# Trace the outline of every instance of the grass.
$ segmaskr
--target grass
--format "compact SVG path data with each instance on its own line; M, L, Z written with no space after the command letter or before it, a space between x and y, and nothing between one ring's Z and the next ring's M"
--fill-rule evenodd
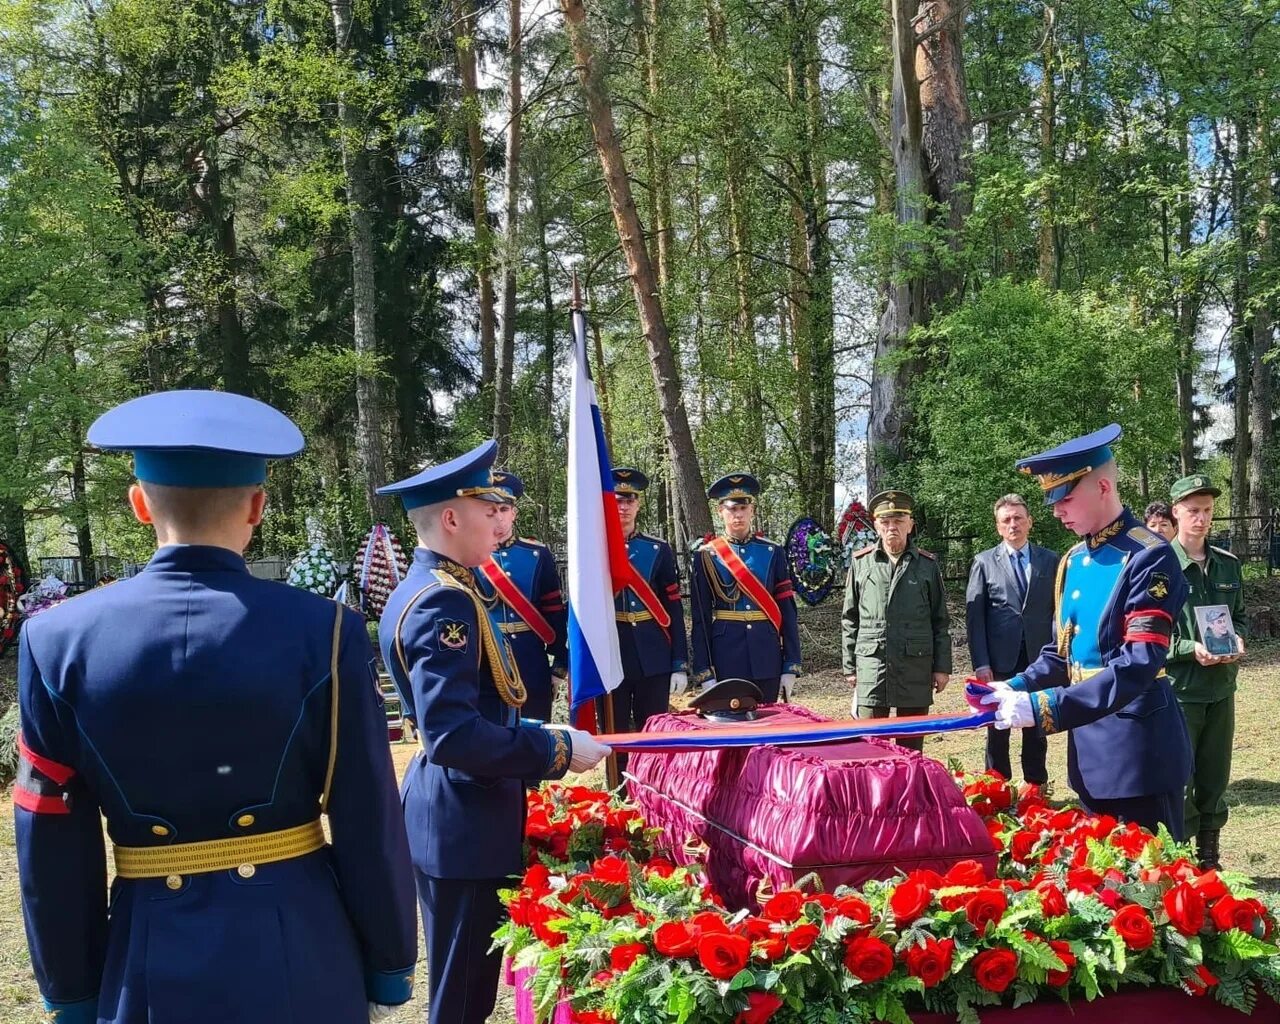
M1240 674L1233 779L1228 797L1232 814L1222 836L1224 866L1253 875L1267 890L1280 890L1280 735L1275 718L1276 695L1280 690L1280 643L1254 646ZM0 1020L8 1024L36 1024L44 1019L38 994L32 979L20 913L11 802L6 793L0 796ZM801 679L796 699L832 718L847 717L850 692L837 669L828 666ZM944 762L949 756L975 771L983 765L983 737L977 731L927 739L925 753ZM418 967L418 996L390 1020L397 1024L425 1019L426 964L421 958ZM1065 737L1050 738L1049 769L1060 795L1066 794ZM958 710L963 704L955 682L936 703L934 711ZM502 990L492 1023L509 1024L513 1019L509 991ZM397 766L402 770L415 751L408 743L392 746ZM584 781L597 784L603 780L599 771L587 775ZM957 649L957 677L967 669ZM814 632L825 632L815 623Z

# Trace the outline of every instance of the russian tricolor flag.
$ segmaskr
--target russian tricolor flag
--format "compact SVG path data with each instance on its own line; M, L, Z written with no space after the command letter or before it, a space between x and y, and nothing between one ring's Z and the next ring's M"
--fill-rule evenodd
M610 457L587 359L585 312L576 308L572 311L575 355L570 404L567 513L568 525L567 573L569 598L568 647L571 685L570 706L573 712L617 688L623 676L613 598L625 585L632 571L617 511Z

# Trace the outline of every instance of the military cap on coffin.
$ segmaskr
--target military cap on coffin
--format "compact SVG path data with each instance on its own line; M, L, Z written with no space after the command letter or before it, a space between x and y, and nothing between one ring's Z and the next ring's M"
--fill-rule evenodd
M104 450L133 452L135 475L142 482L171 486L205 488L251 486L265 482L267 459L291 458L301 452L305 443L300 430L287 416L263 402L237 394L203 390L180 390L154 393L131 400L103 414L91 425L86 438L91 445Z
M513 473L502 471L495 471L491 474L493 486L505 494L504 503L513 503L524 495L525 489L522 480Z
M708 489L708 498L726 504L753 503L761 490L759 482L754 476L746 473L733 473L725 476L714 482Z
M492 467L497 451L497 442L491 439L466 454L440 465L426 468L413 476L378 488L377 494L393 494L400 498L406 511L460 497L471 497L498 503L507 503L511 501L509 493L493 485Z
M1045 505L1052 505L1066 497L1080 480L1090 472L1114 460L1114 455L1110 446L1121 437L1122 429L1118 424L1111 424L1087 435L1073 439L1046 451L1017 461L1016 466L1022 472L1035 476L1045 493Z
M615 493L637 495L643 494L649 486L649 478L641 470L631 467L618 467L613 470L614 488Z
M704 690L690 702L690 706L698 711L700 716L710 721L731 722L756 720L756 706L764 699L761 690L752 681L736 678L720 681Z

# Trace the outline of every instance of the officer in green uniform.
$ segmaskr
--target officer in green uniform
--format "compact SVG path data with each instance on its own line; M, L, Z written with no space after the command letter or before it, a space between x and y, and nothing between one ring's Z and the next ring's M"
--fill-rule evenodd
M849 683L856 687L853 711L858 718L886 718L895 707L898 717L926 714L934 696L946 687L952 667L949 621L941 570L934 555L915 546L910 536L914 527L912 498L905 491L889 490L872 497L870 506L879 540L854 553L850 568L842 617L843 667ZM900 738L899 744L921 751L924 737Z
M1240 634L1245 622L1241 567L1235 555L1206 543L1213 522L1214 500L1221 492L1207 475L1195 474L1176 481L1170 495L1178 534L1171 543L1191 590L1178 616L1166 665L1186 720L1193 753L1193 773L1186 792L1185 810L1186 836L1196 835L1197 855L1202 867L1219 867L1219 833L1228 818L1225 796L1230 776L1234 728L1234 698L1239 661L1245 650ZM1197 627L1196 608L1211 605L1226 605L1236 632L1231 654L1211 654Z

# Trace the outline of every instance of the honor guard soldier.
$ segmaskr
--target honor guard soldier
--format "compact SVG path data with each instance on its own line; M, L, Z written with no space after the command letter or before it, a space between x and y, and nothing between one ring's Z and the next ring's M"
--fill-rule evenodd
M888 718L892 709L899 716L926 715L935 695L946 688L953 663L946 598L941 570L934 555L917 547L912 539L914 503L910 495L901 490L887 490L872 497L869 506L879 540L855 552L850 565L842 614L843 665L847 680L856 687L852 707L858 718ZM898 745L922 751L923 736L898 738Z
M1068 780L1089 812L1110 814L1153 830L1163 823L1177 839L1184 835L1183 792L1192 767L1187 727L1164 668L1174 626L1189 589L1173 548L1123 505L1117 491L1117 468L1111 446L1121 436L1121 427L1112 425L1016 463L1019 469L1036 476L1057 519L1083 539L1060 560L1056 582L1056 641L1046 646L1037 660L1005 683L996 681L985 702L996 706L996 728L1034 727L1046 735L1068 732Z
M692 658L694 681L707 688L718 678L740 678L756 683L766 703L777 702L780 690L789 701L800 666L800 648L794 592L784 548L753 531L755 500L761 489L757 479L746 473L734 473L717 480L708 490L709 499L717 501L726 536L709 536L696 547L691 563Z
M412 693L423 749L409 765L402 788L404 813L422 911L429 975L429 1020L434 1024L482 1024L494 1009L500 970L500 954L488 948L504 912L497 892L525 869L522 853L526 780L561 778L568 770L582 771L598 763L610 751L587 734L570 728L520 720L526 696L518 665L472 572L489 558L502 528L498 510L511 496L490 482L497 443L490 441L464 456L379 490L400 497L419 538L409 573L389 598L379 626L388 664Z
M139 575L85 594L26 623L20 650L21 760L14 800L21 889L32 963L46 1005L60 1024L100 1021L114 1024L332 1021L361 1024L410 999L417 950L412 874L371 646L360 614L326 598L250 575L242 555L264 513L267 459L293 457L304 445L293 422L269 406L239 395L178 390L138 398L102 415L88 431L90 445L134 453L133 514L155 529L159 549ZM102 815L113 846L116 875L108 906ZM329 817L329 843L320 824L322 811Z
M498 500L498 546L489 559L475 569L479 590L485 598L502 633L508 638L528 694L522 717L544 721L550 720L555 679L567 679L567 614L561 583L551 550L544 544L514 535L518 500L525 494L521 478L509 472L493 472L493 482Z
M624 676L622 683L612 693L616 730L642 730L647 719L668 709L669 694L683 693L687 686L687 638L676 561L670 544L636 530L636 518L650 480L641 470L622 466L613 470L614 492L634 578L615 598L615 611Z

